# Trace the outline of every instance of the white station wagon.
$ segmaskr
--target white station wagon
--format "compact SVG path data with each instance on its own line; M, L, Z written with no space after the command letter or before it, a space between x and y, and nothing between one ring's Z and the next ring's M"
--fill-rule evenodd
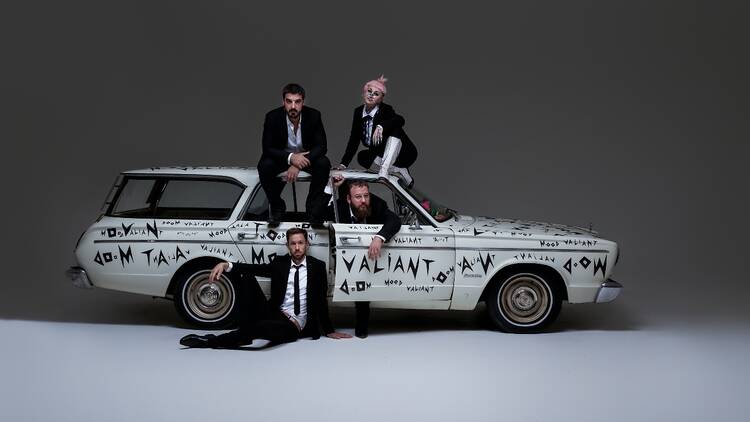
M288 209L279 225L271 228L267 222L268 202L254 168L201 167L163 167L122 172L118 177L104 205L102 215L81 236L74 250L78 265L66 271L76 287L98 287L173 299L178 312L191 324L205 328L231 327L239 308L232 279L223 275L217 283L208 280L210 269L220 261L267 263L286 252L285 230L295 226L308 229L311 255L327 263L329 278L328 294L334 305L361 300L372 301L372 307L414 309L470 310L485 300L490 319L503 331L523 333L538 331L556 319L563 303L607 302L615 299L623 287L610 278L619 255L617 244L583 228L537 222L462 215L433 201L416 189L406 187L394 175L385 180L368 171L335 171L346 178L370 181L370 191L388 202L390 208L402 218L402 229L386 244L377 260L367 258L367 247L380 225L356 225L327 222L322 229L310 229L304 207L310 177L303 173L295 184L288 184L283 193ZM259 279L265 292L269 294L269 279Z

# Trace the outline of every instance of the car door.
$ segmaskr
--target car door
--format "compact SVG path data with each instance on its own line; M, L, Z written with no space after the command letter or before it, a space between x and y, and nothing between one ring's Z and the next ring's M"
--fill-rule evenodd
M386 200L392 210L396 210L402 220L401 230L381 249L381 256L373 260L368 257L368 249L373 236L380 230L381 225L344 224L336 223L332 225L335 244L335 280L333 300L337 302L356 301L434 301L451 299L454 281L455 255L455 239L452 229L433 226L402 193L389 184L371 182L370 192Z
M310 247L307 254L325 262L327 269L329 261L329 252L328 231L324 229L315 230L311 229L304 212L304 205L309 183L306 179L299 180L293 185L286 186L282 194L289 210L276 227L269 226L267 221L268 211L268 202L264 191L260 185L256 186L246 207L239 220L233 223L229 229L231 235L238 247L246 263L255 264L270 263L275 257L288 254L288 250L286 246L286 231L293 227L300 227L307 230ZM266 294L270 293L268 279L259 278L261 286Z

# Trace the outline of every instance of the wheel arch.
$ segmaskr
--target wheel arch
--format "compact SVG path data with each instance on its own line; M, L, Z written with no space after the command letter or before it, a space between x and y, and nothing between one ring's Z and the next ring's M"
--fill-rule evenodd
M495 283L501 282L511 275L525 272L529 272L545 276L556 289L562 294L561 298L564 302L568 300L568 295L567 286L562 275L553 267L545 264L537 263L514 263L498 269L485 285L478 301L485 301L488 294Z

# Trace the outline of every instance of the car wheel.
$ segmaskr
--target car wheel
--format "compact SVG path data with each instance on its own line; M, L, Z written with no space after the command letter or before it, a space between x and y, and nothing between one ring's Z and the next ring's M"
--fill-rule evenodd
M198 327L209 329L225 328L234 322L234 314L237 307L237 295L235 287L230 279L223 273L215 283L209 280L211 269L202 268L185 271L177 286L175 297L175 306L182 317L189 323Z
M511 275L493 285L488 302L488 312L494 324L501 330L516 333L527 333L538 332L557 318L561 308L561 296L548 279L536 273L525 272Z

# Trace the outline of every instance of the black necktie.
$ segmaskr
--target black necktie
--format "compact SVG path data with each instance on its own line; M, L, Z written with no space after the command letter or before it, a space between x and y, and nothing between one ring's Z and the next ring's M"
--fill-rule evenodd
M292 265L295 267L294 284L294 311L295 315L299 315L300 311L300 294L299 289L300 291L299 284L299 269L303 265Z
M365 145L368 146L370 145L370 139L369 141L370 134L368 130L368 123L372 120L372 116L368 115L365 115L363 119L363 140Z

